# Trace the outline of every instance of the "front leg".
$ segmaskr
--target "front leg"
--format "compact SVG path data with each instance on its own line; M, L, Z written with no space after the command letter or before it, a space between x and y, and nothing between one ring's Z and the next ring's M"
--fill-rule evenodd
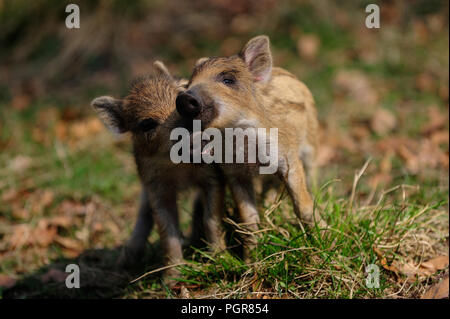
M203 225L206 239L213 251L217 251L225 249L226 245L222 225L225 197L225 189L224 184L219 182L217 183L210 184L204 187L203 192L204 211L203 214Z
M135 265L142 259L144 252L147 239L154 224L152 213L147 193L144 188L141 192L140 201L140 206L136 223L132 233L131 237L123 248L118 263L122 267L130 267Z
M187 247L189 250L191 246L193 247L200 248L204 246L204 242L205 232L203 223L204 213L204 198L203 194L198 193L200 194L196 194L194 201L192 217L191 228L191 233Z
M168 265L172 265L180 263L183 261L182 248L182 238L179 226L178 211L176 201L176 194L172 191L168 191L168 188L159 186L155 187L150 186L148 192L151 206L153 210L153 217L156 223L160 238L161 245L164 252L165 264ZM165 277L170 287L176 284L175 278L180 274L174 266L165 271Z
M286 165L283 166L280 172L281 177L287 188L293 203L295 213L300 220L309 226L312 226L316 224L321 228L327 228L327 223L322 218L318 210L314 208L314 203L307 189L306 178L302 162L295 154L286 158Z
M257 210L252 178L244 175L245 176L233 176L228 179L228 183L230 187L234 201L238 210L240 219L243 224L245 229L251 233L244 236L243 258L247 263L250 259L250 252L256 245L256 237L252 233L258 230L258 226L260 221L259 215Z

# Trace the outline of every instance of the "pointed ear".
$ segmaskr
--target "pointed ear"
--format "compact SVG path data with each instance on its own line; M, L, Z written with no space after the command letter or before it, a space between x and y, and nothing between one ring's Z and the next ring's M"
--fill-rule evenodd
M159 75L164 75L169 77L172 78L172 77L166 66L165 67L164 63L158 60L153 63L153 65L154 71Z
M272 65L272 58L270 50L270 42L268 36L263 35L252 38L247 43L241 51L239 55L245 62L251 73L254 75L255 81L260 81L264 82L268 81L271 75Z
M206 57L201 57L203 58L199 58L195 63L194 67L196 67L200 65L204 62L210 58Z
M123 119L121 113L122 100L118 99L108 96L102 96L94 99L91 103L92 106L101 120L107 128L116 133L123 133L127 131L125 127Z

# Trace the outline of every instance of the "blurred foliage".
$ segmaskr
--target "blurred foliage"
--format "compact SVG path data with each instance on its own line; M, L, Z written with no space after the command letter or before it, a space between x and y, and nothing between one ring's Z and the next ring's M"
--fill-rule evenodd
M67 1L48 0L31 2L24 0L4 1L0 2L0 72L0 98L7 99L16 94L27 94L34 98L64 96L69 99L81 92L87 92L89 96L96 94L97 90L123 92L129 79L142 72L150 72L151 61L161 59L184 76L188 76L195 60L203 55L223 55L235 53L245 41L255 34L265 33L271 37L277 63L301 75L306 67L320 78L329 77L336 67L347 64L354 64L370 70L383 70L388 73L402 73L405 60L392 63L381 54L375 56L380 60L366 62L364 49L361 44L372 42L371 48L383 41L382 31L364 30L365 7L370 1L295 1L255 0L172 1L142 0L130 2L116 0L76 1L80 8L81 29L67 29L64 24ZM434 33L448 32L448 1L435 1L416 0L412 1L378 1L382 10L382 30L389 32L392 28L401 35L422 21L430 28L429 18L437 15L442 16L443 21L430 23ZM297 51L298 41L304 34L313 34L320 42L319 56L312 65L299 58ZM328 58L332 54L335 61L322 61L321 57ZM396 54L388 47L383 47L387 54Z

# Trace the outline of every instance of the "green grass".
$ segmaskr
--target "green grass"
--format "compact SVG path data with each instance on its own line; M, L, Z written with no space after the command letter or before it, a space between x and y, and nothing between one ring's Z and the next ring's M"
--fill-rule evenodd
M239 298L268 296L274 298L381 298L393 293L401 286L393 279L393 274L381 268L380 288L367 288L365 282L366 276L365 269L368 264L380 264L372 247L389 245L393 248L383 251L390 260L405 258L405 249L414 243L414 236L418 236L430 227L437 227L440 233L435 234L437 240L444 240L445 232L441 225L449 220L446 214L438 211L448 203L445 199L430 206L423 207L409 202L401 202L394 200L396 192L401 192L401 188L388 194L375 204L362 207L355 203L352 210L348 201L330 195L330 191L334 186L330 185L317 204L325 213L331 229L325 236L317 228L304 232L292 212L291 206L286 198L276 203L262 215L261 232L257 234L258 244L253 254L253 262L246 264L239 258L239 254L228 251L212 254L205 250L196 250L191 258L187 257L187 264L179 267L182 275L180 281L196 287L191 293L194 298L216 297ZM132 296L137 297L153 293L161 280L156 278L145 278L132 285ZM437 218L432 225L422 223L432 218ZM418 293L421 286L411 289L410 294Z

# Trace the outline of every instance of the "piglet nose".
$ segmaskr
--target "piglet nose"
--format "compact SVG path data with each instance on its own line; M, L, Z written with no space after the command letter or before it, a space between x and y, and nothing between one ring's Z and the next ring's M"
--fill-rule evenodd
M181 93L177 96L176 101L176 108L179 114L184 117L194 118L195 117L200 113L201 109L201 104L198 98L191 92L190 91L186 91L186 92Z

